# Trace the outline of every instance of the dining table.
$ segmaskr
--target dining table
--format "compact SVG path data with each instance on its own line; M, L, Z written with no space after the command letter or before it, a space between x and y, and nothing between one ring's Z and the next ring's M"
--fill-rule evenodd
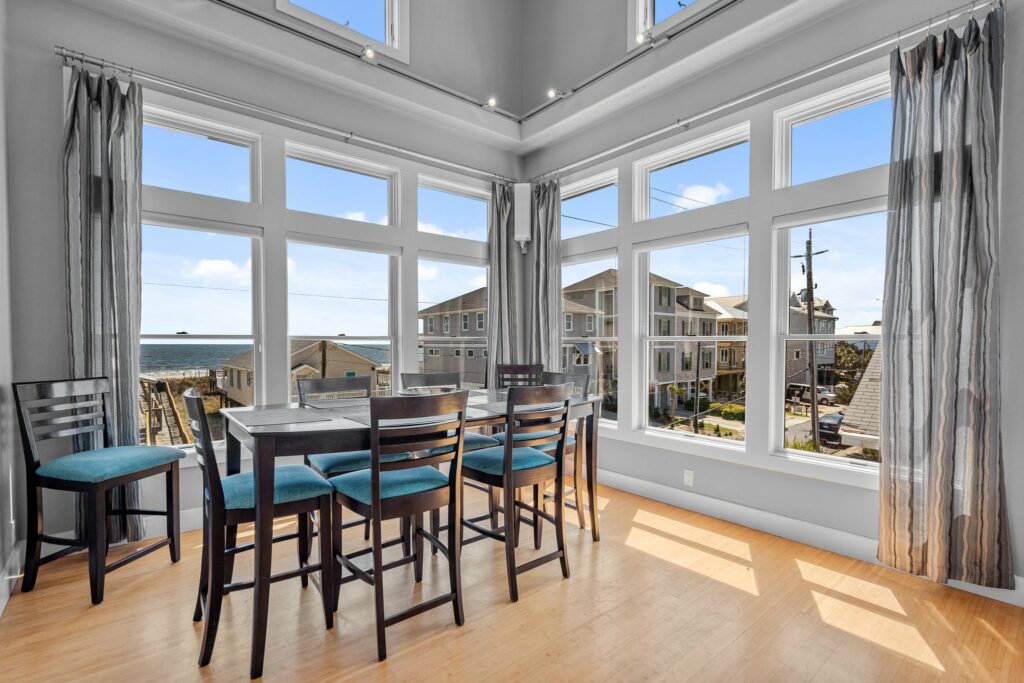
M266 638L273 538L275 460L280 457L363 450L370 449L370 398L341 398L306 401L301 403L262 405L220 409L225 427L227 475L241 472L241 451L243 447L251 453L255 488L255 498L253 614L251 644L251 676L258 677L262 675ZM595 542L600 540L596 486L598 446L598 428L602 397L598 395L575 395L570 402L570 420L582 426L583 434L577 434L577 447L585 446L585 466L592 537ZM467 428L504 425L507 418L507 389L470 389L465 419Z

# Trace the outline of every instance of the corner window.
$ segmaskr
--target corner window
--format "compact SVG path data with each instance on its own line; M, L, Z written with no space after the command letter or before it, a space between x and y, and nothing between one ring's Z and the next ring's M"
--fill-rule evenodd
M565 329L562 339L562 367L585 366L591 378L590 391L603 398L601 416L606 420L617 419L618 397L617 387L618 375L618 315L617 258L605 258L578 263L565 264L562 268L563 297L562 302L563 310L584 314L587 336L575 334L571 327ZM567 320L571 318L571 313L565 313Z
M609 178L606 174L596 178L563 187L563 198L561 202L561 238L567 239L618 227L618 187L613 178L611 183L596 187L592 186Z

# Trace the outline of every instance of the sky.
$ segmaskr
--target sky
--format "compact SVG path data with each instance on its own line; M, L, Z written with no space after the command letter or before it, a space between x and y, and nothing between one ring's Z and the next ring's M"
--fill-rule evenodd
M143 334L251 334L251 238L145 225L143 231ZM317 336L379 336L388 334L388 256L291 242L289 246L289 334ZM868 324L880 318L885 246L885 214L873 214L815 226L814 248L829 250L814 261L818 298L828 298L837 309L838 326ZM250 150L244 146L146 124L144 128L143 183L246 202L250 199ZM794 184L886 163L891 125L888 100L881 101L797 126L793 130ZM749 185L749 142L656 170L651 175L651 217L656 217L747 196ZM289 157L286 164L288 208L378 224L389 223L387 180ZM746 237L652 252L651 267L655 273L715 296L746 293ZM420 186L418 228L424 231L485 240L487 219L487 202ZM562 202L562 236L567 238L610 228L618 223L618 187L612 184ZM486 285L486 269L432 261L419 263L419 309ZM567 285L614 265L614 259L563 267L563 282ZM807 227L790 230L792 250L802 252ZM797 260L791 265L794 292L804 287Z
M333 22L349 28L380 42L385 42L386 22L386 0L290 0L291 4L319 15Z

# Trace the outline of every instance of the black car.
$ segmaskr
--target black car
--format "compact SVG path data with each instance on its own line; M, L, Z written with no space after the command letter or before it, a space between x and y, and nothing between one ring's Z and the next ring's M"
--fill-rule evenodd
M836 412L823 415L819 419L819 430L820 436L823 442L838 444L840 443L839 431L845 415L841 412Z

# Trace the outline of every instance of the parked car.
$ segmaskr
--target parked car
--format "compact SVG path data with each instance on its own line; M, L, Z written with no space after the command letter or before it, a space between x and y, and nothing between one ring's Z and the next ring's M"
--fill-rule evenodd
M786 396L787 400L793 400L808 403L811 401L811 387L807 384L791 383L787 385ZM829 387L823 386L818 386L817 391L818 403L826 405L834 405L837 399L837 395Z
M819 418L819 432L821 440L826 443L838 445L842 442L839 433L840 428L845 416L843 412L835 412L824 415Z

